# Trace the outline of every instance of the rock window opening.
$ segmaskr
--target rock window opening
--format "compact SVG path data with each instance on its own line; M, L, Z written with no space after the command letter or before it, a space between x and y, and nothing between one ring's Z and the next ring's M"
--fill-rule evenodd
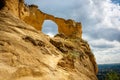
M50 20L45 20L42 26L42 32L50 36L50 37L54 37L54 35L58 34L58 28L57 24Z

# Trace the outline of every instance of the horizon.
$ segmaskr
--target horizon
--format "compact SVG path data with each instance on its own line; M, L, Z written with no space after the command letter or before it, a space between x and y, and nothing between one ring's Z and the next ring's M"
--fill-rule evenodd
M83 0L76 1L74 0L67 0L63 1L59 0L54 0L49 2L46 0L40 0L42 1L36 0L26 0L24 1L28 4L33 4L38 5L38 8L42 11L49 14L59 17L67 19L72 19L78 22L80 22L82 23L83 33L83 39L87 40L90 45L91 49L95 56L97 64L105 64L120 63L120 57L119 59L120 53L120 1L118 0ZM46 20L43 25L43 31L44 33L52 36L58 33L57 29L57 25L53 22L48 20Z
M105 63L103 64L97 64L100 65L107 65L116 64L120 64L120 63Z

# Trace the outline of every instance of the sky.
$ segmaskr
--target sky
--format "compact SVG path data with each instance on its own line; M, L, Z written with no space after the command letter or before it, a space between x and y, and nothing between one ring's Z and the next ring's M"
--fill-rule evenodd
M68 19L72 19L78 22L80 22L82 23L83 35L83 39L88 41L94 54L96 58L97 63L100 64L119 63L120 63L120 0L50 0L52 1L46 0L26 0L24 1L28 4L34 4L38 5L39 9L46 13L51 14L57 17ZM48 20L44 22L43 27L43 32L50 35L53 35L57 33L57 25L53 22Z

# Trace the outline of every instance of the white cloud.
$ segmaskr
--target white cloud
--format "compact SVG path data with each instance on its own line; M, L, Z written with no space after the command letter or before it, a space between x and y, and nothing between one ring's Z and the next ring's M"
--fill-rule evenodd
M103 30L105 28L111 28L118 29L120 32L120 25L119 27L120 23L120 20L119 22L120 16L120 6L112 3L108 0L108 1L105 2L104 0L104 3L100 6L104 6L101 8L103 9L102 12L103 13L101 17L102 17L102 18L101 22L97 24L97 27L101 28L102 26ZM98 14L100 15L101 14L100 10ZM98 5L97 7L99 7ZM104 27L103 28L103 26L104 26Z
M113 46L120 47L120 42L113 40L115 41L110 41L103 39L98 39L100 40L96 40L90 41L90 44L95 46L96 44L96 46L103 45L112 46L115 47Z
M116 41L110 41L103 39L98 39L100 40L96 40L90 41L91 47L92 48L94 53L96 57L96 59L99 64L103 64L104 62L104 64L113 63L120 63L120 57L119 59L120 53L120 42ZM100 47L101 46L103 47Z
M52 33L47 33L47 35L51 36L49 37L54 37L54 34Z

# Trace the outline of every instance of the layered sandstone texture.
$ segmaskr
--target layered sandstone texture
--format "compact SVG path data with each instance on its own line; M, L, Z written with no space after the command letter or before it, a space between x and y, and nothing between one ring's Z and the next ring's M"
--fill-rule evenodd
M42 30L42 24L43 24L45 20L51 20L57 24L58 26L58 31L59 33L63 33L68 36L74 36L81 37L82 35L82 27L80 22L75 22L75 21L70 19L66 20L62 18L55 17L52 15L47 14L39 10L37 6L35 5L28 5L30 6L25 5L23 0L5 0L6 5L5 5L4 9L11 11L14 15L18 17L22 20L26 22L27 24L31 25L37 29L38 30Z
M96 62L93 54L88 43L82 39L82 30L81 23L75 22L76 21L69 19L70 20L61 19L63 18L58 18L48 14L42 12L34 5L27 6L25 5L23 0L0 0L0 80L97 80L97 79L96 75L98 70ZM52 38L42 33L40 30L42 30L42 25L45 19L46 20L48 19L54 21L58 26L58 28L59 34Z

